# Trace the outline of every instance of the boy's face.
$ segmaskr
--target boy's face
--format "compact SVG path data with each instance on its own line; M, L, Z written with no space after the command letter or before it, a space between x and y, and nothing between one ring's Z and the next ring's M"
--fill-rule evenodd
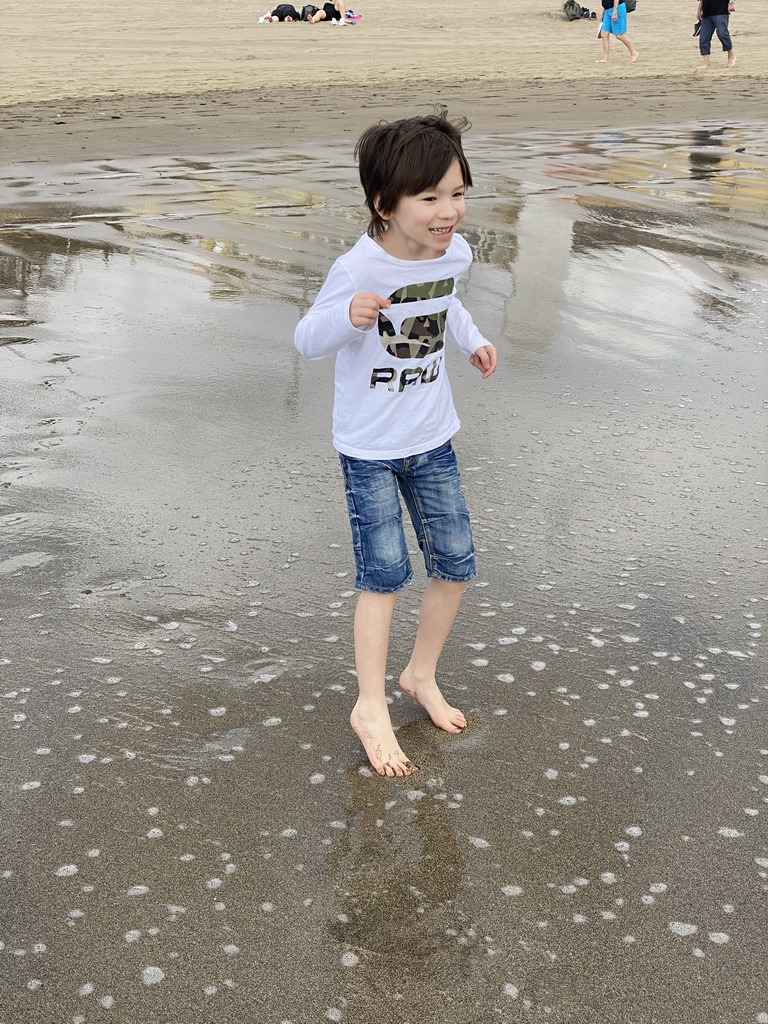
M401 196L392 214L380 214L387 224L387 231L377 240L390 255L407 260L420 260L436 258L443 255L448 248L454 232L465 216L465 185L458 160L453 162L440 182L433 188L411 196Z

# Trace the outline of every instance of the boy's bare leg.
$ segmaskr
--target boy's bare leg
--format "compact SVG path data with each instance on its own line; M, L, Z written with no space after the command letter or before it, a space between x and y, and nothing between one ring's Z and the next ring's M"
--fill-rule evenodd
M727 51L727 68L733 68L736 64L736 60L735 55L733 49Z
M400 688L423 705L435 725L451 733L458 733L467 724L463 713L447 703L436 682L436 669L438 660L459 608L467 584L442 580L434 577L429 579L419 611L419 625L411 659L400 678Z
M381 594L362 590L358 598L354 622L355 656L359 690L358 700L350 716L350 724L362 743L371 764L378 774L393 777L404 777L419 770L401 749L393 730L385 693L385 680L388 644L392 617L397 594Z

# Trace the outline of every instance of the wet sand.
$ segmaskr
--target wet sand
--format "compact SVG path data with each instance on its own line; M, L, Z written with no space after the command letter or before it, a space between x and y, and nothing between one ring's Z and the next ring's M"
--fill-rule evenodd
M622 80L591 79L514 81L463 81L375 86L345 85L342 100L329 89L294 87L281 91L252 89L238 92L205 89L191 95L186 93L73 98L46 102L23 102L0 107L0 144L7 163L65 161L133 156L204 155L220 152L237 153L262 145L291 147L294 140L319 142L349 136L352 140L376 118L393 119L446 104L452 113L469 116L476 134L504 133L534 129L620 128L765 122L766 78L743 72L731 76L717 68L704 90L701 77L644 76L630 89Z
M0 482L4 819L3 1021L30 1022L457 1024L766 1024L764 897L768 888L766 689L762 640L765 609L765 349L768 273L765 251L768 139L756 107L679 113L680 91L650 99L648 120L615 107L604 129L595 103L575 107L569 131L556 91L513 111L508 86L435 87L436 98L462 97L476 127L466 140L475 178L465 232L477 255L462 297L500 353L500 372L485 384L457 357L450 368L463 428L456 439L481 565L445 655L442 685L471 721L462 737L441 735L394 686L413 633L422 576L397 606L391 666L393 719L421 774L399 782L372 776L346 720L353 698L353 567L337 463L329 442L332 364L301 361L291 335L332 261L364 228L350 148L371 108L307 123L296 94L281 99L280 119L254 114L251 95L206 98L233 108L201 121L189 98L128 98L98 114L96 100L73 102L63 126L46 122L52 106L16 107L15 150L0 178L0 418L3 440ZM395 90L375 115L401 114ZM745 82L732 81L716 102L731 102Z

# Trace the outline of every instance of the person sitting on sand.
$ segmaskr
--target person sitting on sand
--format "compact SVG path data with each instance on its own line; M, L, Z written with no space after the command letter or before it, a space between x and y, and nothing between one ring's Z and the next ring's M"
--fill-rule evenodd
M292 4L283 3L278 5L270 14L265 16L264 20L274 22L297 22L301 20L301 16Z
M316 23L323 20L336 21L341 24L345 24L346 5L346 0L334 0L334 2L327 2L313 15L307 18L308 23Z
M630 58L631 62L637 61L639 54L629 39L626 33L627 27L627 12L626 5L618 0L601 0L604 13L599 35L602 41L603 51L603 57L596 62L601 63L607 63L610 58L610 42L612 34L630 50Z

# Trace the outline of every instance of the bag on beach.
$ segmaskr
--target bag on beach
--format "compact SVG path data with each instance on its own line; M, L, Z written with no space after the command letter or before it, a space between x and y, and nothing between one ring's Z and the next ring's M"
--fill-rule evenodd
M625 5L628 13L635 11L636 7L636 0L624 0Z
M301 20L304 21L308 20L308 18L313 16L317 13L319 9L317 6L310 4L303 6L301 13Z
M565 0L563 7L564 16L570 21L581 19L582 15L582 9L580 4L575 0Z

